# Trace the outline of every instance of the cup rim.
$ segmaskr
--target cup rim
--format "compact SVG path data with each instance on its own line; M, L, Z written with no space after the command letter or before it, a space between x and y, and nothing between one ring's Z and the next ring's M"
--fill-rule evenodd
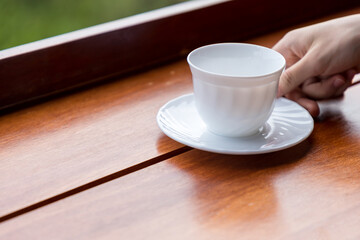
M276 51L270 48L259 45L247 43L233 42L225 42L223 43L217 43L205 45L197 48L193 50L188 54L187 59L188 64L195 69L201 72L209 74L216 76L231 78L244 78L244 79L264 77L276 74L280 71L284 70L286 65L286 61L283 55ZM197 52L202 49L212 47L219 45L245 45L253 47L261 48L272 51L273 52L281 57L283 61L283 64L277 69L269 73L247 76L224 74L208 71L198 67L190 60L191 56L196 52Z

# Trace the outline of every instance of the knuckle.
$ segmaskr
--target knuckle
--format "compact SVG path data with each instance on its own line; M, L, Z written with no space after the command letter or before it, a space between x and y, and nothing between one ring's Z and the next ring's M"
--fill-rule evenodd
M281 50L289 48L290 46L294 41L295 38L296 40L297 30L293 30L288 32L287 32L275 46L275 50Z
M282 75L281 82L282 86L286 88L287 89L291 89L294 84L294 77L292 72L290 71L284 71Z
M293 32L296 30L292 30L292 31L287 32L284 37L286 39L292 39L296 32Z
M296 34L296 30L292 30L288 32L287 32L284 37L284 38L289 39L287 38L291 38Z
M301 29L296 29L292 30L286 33L284 37L284 39L292 40L296 40L298 37L300 30Z

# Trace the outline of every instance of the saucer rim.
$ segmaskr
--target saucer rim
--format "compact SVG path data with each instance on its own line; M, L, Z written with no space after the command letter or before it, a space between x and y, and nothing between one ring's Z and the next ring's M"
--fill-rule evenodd
M156 117L157 123L162 132L167 136L175 141L190 147L200 150L215 153L233 155L251 155L264 154L284 150L292 147L299 144L305 140L310 136L314 129L314 121L312 117L307 110L297 103L293 101L283 97L276 99L276 101L284 101L289 103L294 104L305 113L311 122L311 129L309 125L308 132L298 140L294 141L294 142L277 147L261 150L257 150L253 151L249 150L248 151L244 150L233 150L217 148L211 148L204 146L200 146L194 143L185 140L181 138L176 138L166 130L163 126L164 124L160 122L160 116L163 111L169 106L182 99L185 99L190 97L194 97L194 93L189 93L177 97L166 102L159 110ZM206 129L204 131L217 138L236 139L243 138L247 138L245 137L229 137L217 135ZM274 110L276 106L275 103ZM269 119L272 117L270 115ZM253 136L248 136L249 137Z

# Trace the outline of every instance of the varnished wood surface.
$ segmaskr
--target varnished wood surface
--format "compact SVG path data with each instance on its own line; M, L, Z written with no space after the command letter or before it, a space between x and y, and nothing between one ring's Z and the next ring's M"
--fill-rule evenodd
M347 92L344 98L322 103L320 121L316 122L314 131L308 139L299 145L283 151L255 156L230 156L193 150L78 194L0 224L0 238L9 239L20 239L25 236L35 239L39 236L46 239L93 239L360 239L360 183L359 179L360 165L360 153L358 149L360 142L360 107L355 103L360 101L360 85L358 84Z
M288 0L240 0L236 1L220 0L188 1L179 5L169 7L165 9L143 14L47 39L6 50L0 52L0 109L36 99L83 85L108 79L136 70L186 55L191 50L196 47L214 42L239 41L278 29L288 27L298 23L334 12L359 6L359 0L343 0L339 1L317 0L303 0L294 7L289 7ZM282 7L286 5L286 12Z
M182 145L163 137L156 123L156 115L159 108L169 99L192 91L190 72L185 62L179 62L107 85L92 89L9 114L0 117L0 217L38 202L70 190L103 177L126 169L181 148Z
M358 229L360 212L358 203L360 188L358 178L360 155L357 150L360 142L360 109L357 104L360 99L360 83L349 90L344 98L324 102L321 107L322 114L310 138L296 147L276 153L256 156L227 156L188 149L164 136L156 126L155 117L159 108L170 99L192 91L189 68L184 60L114 82L70 95L0 117L0 220L0 239L88 239L121 238L132 239L165 238L226 239L230 238L259 239L311 239L315 238L332 239L358 239L360 235ZM271 47L288 29L248 41ZM334 16L359 12L358 8Z

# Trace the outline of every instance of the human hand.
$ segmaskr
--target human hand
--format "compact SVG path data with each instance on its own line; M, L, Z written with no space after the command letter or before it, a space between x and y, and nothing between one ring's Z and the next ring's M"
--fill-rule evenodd
M279 84L279 96L284 96L296 101L310 112L313 117L319 115L319 108L317 104L314 100L335 97L341 95L351 84L351 80L360 68L360 14L358 14L325 22L294 30L285 35L273 48L275 50L283 54L287 62L287 68L281 76Z

